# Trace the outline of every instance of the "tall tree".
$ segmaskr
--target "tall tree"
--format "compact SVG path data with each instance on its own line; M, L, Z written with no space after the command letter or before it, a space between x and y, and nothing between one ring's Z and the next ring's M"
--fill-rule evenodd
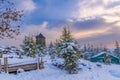
M61 41L60 39L61 43L61 47L60 45L61 49L60 52L61 56L65 61L65 69L71 74L76 73L78 68L78 59L80 58L78 46L75 44L75 40L73 38L71 34L71 32L69 28L64 27L63 30L61 37Z
M0 0L0 39L2 39L6 37L12 38L19 34L20 32L19 27L20 29L20 24L19 24L21 21L23 15L23 11L20 11L15 8L15 4L10 0Z
M86 52L87 50L86 44L85 46L84 44L83 52Z
M61 42L73 42L74 40L71 33L70 29L66 27L64 27L62 33L61 38Z
M116 47L114 51L118 58L119 57L120 59L120 49L118 41L115 41L115 47Z
M51 40L49 47L50 48L54 47L53 46L53 44Z
M61 47L62 45L60 40L56 40L56 42L54 44L55 51L56 53L56 57L60 57L62 55L59 54L61 50Z

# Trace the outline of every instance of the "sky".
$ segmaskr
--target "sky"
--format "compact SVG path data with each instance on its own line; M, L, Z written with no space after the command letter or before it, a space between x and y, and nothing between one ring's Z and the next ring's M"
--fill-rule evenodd
M69 26L72 31L72 33L73 37L77 40L79 44L83 45L84 44L91 44L96 45L98 46L102 44L103 46L112 47L113 47L116 40L120 43L120 0L13 0L15 3L17 8L21 10L24 10L24 16L23 20L21 24L21 35L18 36L14 39L4 39L0 41L0 44L3 45L9 45L18 46L22 44L22 41L25 35L35 35L41 33L46 37L46 41L47 45L52 41L54 42L57 39L59 39L62 30L64 26Z

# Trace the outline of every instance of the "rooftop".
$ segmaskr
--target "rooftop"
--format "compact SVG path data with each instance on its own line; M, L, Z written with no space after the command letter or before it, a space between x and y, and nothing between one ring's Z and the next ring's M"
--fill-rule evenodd
M35 37L37 38L45 38L41 33L40 34Z

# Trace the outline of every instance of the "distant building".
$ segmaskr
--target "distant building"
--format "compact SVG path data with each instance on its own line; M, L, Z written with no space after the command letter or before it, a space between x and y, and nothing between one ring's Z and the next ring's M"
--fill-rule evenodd
M36 36L36 44L41 44L43 46L47 45L46 44L45 38L40 32L40 34Z
M105 52L102 52L90 58L90 61L95 62L99 62L110 63L119 64L119 58L109 53Z

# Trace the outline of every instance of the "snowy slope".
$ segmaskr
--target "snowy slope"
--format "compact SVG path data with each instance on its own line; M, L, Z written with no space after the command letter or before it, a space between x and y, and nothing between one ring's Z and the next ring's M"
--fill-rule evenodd
M64 70L62 70L57 68L51 64L51 61L47 60L47 59L46 57L47 62L45 64L45 69L40 70L36 70L27 72L23 72L16 75L12 74L8 74L2 73L0 75L0 80L120 80L120 65L106 65L98 63L93 63L88 61L82 60L80 60L80 66L78 66L82 69L80 69L78 74L71 74L73 75L67 74L68 73ZM97 66L96 64L102 65L100 66L102 67Z

